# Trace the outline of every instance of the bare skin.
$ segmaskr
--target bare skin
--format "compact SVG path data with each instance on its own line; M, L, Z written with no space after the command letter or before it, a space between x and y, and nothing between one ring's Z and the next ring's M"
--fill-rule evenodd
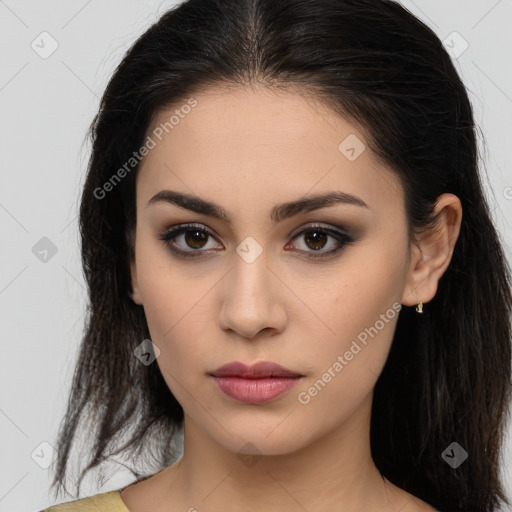
M169 388L185 410L183 455L177 462L155 475L125 488L120 496L131 512L219 511L316 512L331 510L378 512L432 512L434 508L382 478L371 457L369 430L373 389L388 356L398 316L392 305L414 306L422 300L425 308L436 293L438 282L448 266L459 233L462 211L458 197L443 193L435 207L441 214L438 228L410 241L407 235L403 191L397 176L375 159L368 147L352 160L337 147L351 133L365 144L364 133L329 109L296 93L242 87L228 91L216 88L195 96L198 105L158 142L143 161L137 181L137 226L135 240L135 262L132 267L133 300L144 307L153 343L160 349L157 363ZM232 360L249 364L262 360L272 361L305 375L291 391L263 405L236 401L221 392L207 373ZM367 207L342 202L273 222L269 217L275 205L337 190L361 198ZM150 199L163 189L191 194L220 205L232 219L232 223L162 201L147 205ZM195 259L176 256L159 237L173 226L193 222L211 233L199 247L195 238L180 234L174 240L175 249L204 254ZM339 372L332 367L366 328L379 325L378 330ZM250 235L263 251L250 263L236 251ZM342 244L327 229L349 232L353 241ZM155 118L152 129L173 115L174 107ZM314 225L323 245L303 232ZM309 391L320 378L328 381L319 392ZM307 259L312 254L330 254L324 258ZM322 377L330 369L330 379Z

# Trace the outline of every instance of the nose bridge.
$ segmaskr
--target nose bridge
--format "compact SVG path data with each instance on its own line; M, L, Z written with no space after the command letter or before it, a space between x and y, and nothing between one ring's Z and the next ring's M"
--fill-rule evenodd
M233 302L243 304L244 308L247 313L254 309L261 309L266 305L267 307L271 305L272 290L271 273L267 266L267 261L266 254L262 253L252 261L244 259L244 257L239 255L235 258L233 271L231 272L229 298Z
M285 316L282 306L278 301L275 292L275 278L269 268L265 252L261 252L255 259L245 257L242 251L242 255L237 254L233 262L234 268L228 273L226 285L223 292L220 325L225 329L230 329L238 332L245 337L253 337L261 330L267 328L281 329ZM243 243L237 250L243 249Z

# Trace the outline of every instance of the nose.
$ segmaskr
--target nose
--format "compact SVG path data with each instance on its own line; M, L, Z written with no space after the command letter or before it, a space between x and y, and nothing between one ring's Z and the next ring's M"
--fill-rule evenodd
M262 331L266 330L270 334L278 334L285 329L287 317L283 302L276 290L283 287L272 269L268 267L264 252L252 263L245 262L243 258L235 258L234 267L224 279L224 284L221 290L221 307L219 313L219 325L223 330L236 332L240 336L247 339L253 339Z

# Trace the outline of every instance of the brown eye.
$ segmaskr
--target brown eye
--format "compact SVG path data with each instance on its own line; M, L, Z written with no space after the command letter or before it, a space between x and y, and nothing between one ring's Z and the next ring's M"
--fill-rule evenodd
M321 231L315 230L307 232L310 233L305 237L306 243L308 247L315 250L322 249L328 241L328 235Z
M346 232L318 225L319 226L311 226L304 230L294 237L294 240L298 240L302 243L297 244L299 246L298 252L305 253L306 257L310 259L326 258L332 256L345 247L345 245L355 241L355 238ZM322 250L326 248L328 250ZM297 245L291 244L293 246Z
M220 244L208 247L210 240L216 240L212 233L201 225L179 225L160 235L159 239L163 241L169 250L177 256L186 258L207 257L212 251L224 248ZM300 240L298 253L304 253L308 259L328 258L344 248L346 244L356 241L353 237L344 231L325 227L321 226L311 226L295 236L293 240ZM290 247L297 248L294 243L286 245L285 249Z
M184 232L184 239L187 245L192 248L197 249L202 249L206 243L208 239L209 235L203 231L199 230L188 230Z
M211 249L223 248L220 244L212 247L207 247L210 240L214 238L211 232L200 225L180 225L159 236L159 239L162 240L170 251L177 255L190 258L203 256Z

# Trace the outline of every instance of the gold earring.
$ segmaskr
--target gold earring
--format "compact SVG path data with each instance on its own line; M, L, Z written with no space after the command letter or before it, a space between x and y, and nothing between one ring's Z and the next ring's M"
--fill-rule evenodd
M417 305L416 310L419 313L423 313L423 304L420 300L420 303Z

